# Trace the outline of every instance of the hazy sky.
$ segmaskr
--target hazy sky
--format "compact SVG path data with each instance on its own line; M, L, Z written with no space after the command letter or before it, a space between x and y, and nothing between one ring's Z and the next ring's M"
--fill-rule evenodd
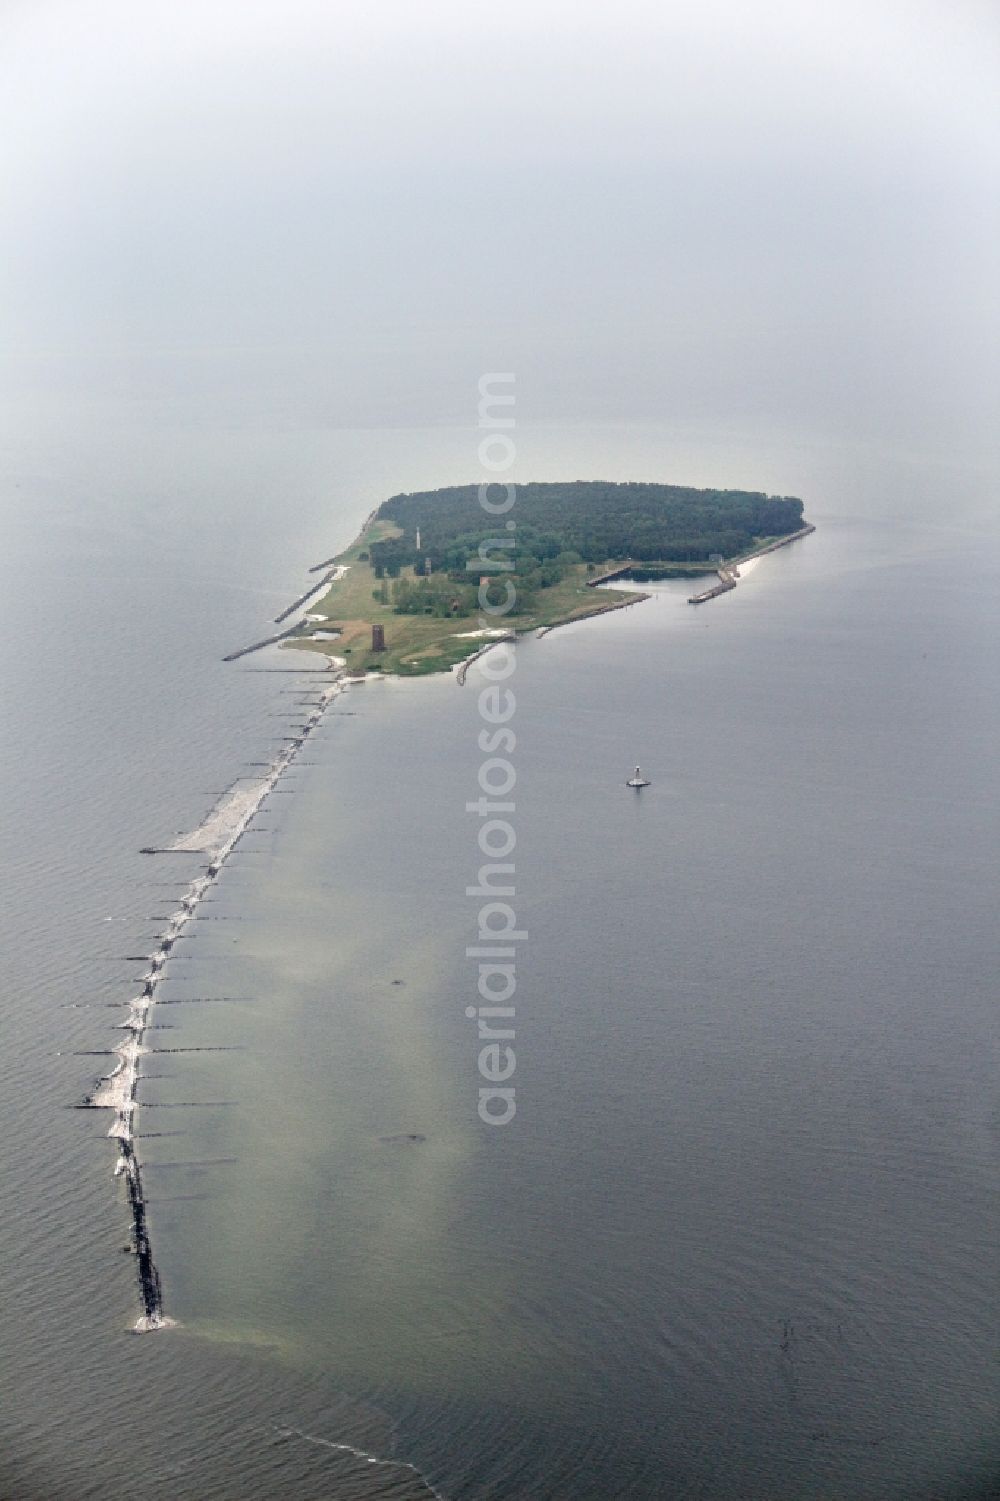
M819 413L904 434L928 422L983 421L996 397L1000 11L984 0L684 0L662 3L419 3L298 0L128 0L3 0L0 9L0 186L3 220L3 357L8 382L104 388L148 400L184 389L307 422L408 424L466 418L470 383L483 368L518 371L521 417L785 416L812 420Z

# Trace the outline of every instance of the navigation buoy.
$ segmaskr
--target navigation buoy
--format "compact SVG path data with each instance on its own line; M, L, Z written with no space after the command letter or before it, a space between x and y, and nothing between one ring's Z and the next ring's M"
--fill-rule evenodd
M627 780L625 786L638 790L651 784L650 781L642 775L640 767L637 765L633 776Z

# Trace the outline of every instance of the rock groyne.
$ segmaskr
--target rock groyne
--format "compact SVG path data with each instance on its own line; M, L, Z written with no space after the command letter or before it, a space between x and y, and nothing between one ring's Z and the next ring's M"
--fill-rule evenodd
M129 1002L126 1019L120 1026L126 1037L113 1051L117 1064L98 1084L81 1108L110 1109L114 1116L107 1135L116 1142L118 1151L115 1173L125 1179L132 1223L132 1248L136 1256L142 1312L134 1327L138 1333L168 1327L174 1322L165 1315L161 1282L150 1243L141 1163L135 1149L135 1116L141 1059L159 1050L145 1045L152 1007L170 954L197 914L197 909L267 797L319 725L327 707L349 682L340 668L330 678L304 722L270 763L262 776L249 779L250 785L227 793L194 832L161 849L146 847L146 853L177 852L208 854L209 860L204 872L189 883L176 910L165 919L166 924L140 978L141 991Z

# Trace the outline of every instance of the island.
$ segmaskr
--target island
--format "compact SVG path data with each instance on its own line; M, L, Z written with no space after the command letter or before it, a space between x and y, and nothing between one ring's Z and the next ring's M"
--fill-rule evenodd
M274 644L319 652L332 659L303 720L256 776L240 776L193 831L144 849L142 853L205 855L208 861L187 886L152 946L113 1053L114 1064L80 1105L114 1112L108 1135L116 1142L116 1174L124 1178L133 1227L129 1251L135 1255L142 1309L134 1329L150 1332L172 1327L151 1245L143 1173L134 1126L142 1057L152 1050L145 1039L170 958L262 805L318 728L332 700L375 671L415 676L458 666L462 682L466 665L501 636L547 629L648 598L644 593L607 588L607 582L718 574L718 583L691 596L694 604L735 588L740 562L807 534L800 499L729 490L701 490L662 484L579 482L518 484L510 509L500 502L508 487L496 486L497 515L484 509L479 487L470 485L394 496L375 509L348 550L314 567L320 578L275 618L282 631L229 654L227 662ZM425 1138L415 1131L378 1137L388 1147L421 1145ZM511 607L491 616L482 600L504 600L514 596ZM647 785L637 766L630 788Z
M284 646L338 655L352 674L380 671L409 676L447 670L503 635L537 632L639 602L648 595L598 584L718 575L718 582L691 597L696 604L736 587L740 562L812 532L803 519L803 502L795 497L640 482L519 483L509 510L501 511L507 486L491 486L486 496L499 512L493 517L481 506L479 486L469 485L395 495L379 505L349 548L316 568L325 571L322 582L277 618L279 622L307 603L305 616L279 638ZM508 579L516 596L509 611L485 619L480 606L481 585L492 602L509 599Z

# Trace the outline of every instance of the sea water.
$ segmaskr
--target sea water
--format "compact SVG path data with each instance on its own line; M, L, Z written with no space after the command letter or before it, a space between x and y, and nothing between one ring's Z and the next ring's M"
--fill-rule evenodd
M166 970L136 1118L153 1242L173 1331L135 1337L136 1274L105 1116L71 1110L103 1068L144 954L197 858L137 854L196 824L222 790L295 731L300 658L286 652L221 664L305 586L305 567L337 550L384 495L470 477L475 432L221 431L159 413L157 423L27 424L3 454L8 511L6 783L10 816L4 1105L4 1493L19 1497L711 1497L985 1497L998 1474L992 1293L996 1275L995 787L997 570L989 472L974 459L791 434L659 428L531 429L518 434L523 477L654 478L801 494L817 534L760 561L731 595L693 609L682 581L652 586L646 604L521 643L515 667L515 910L528 936L517 953L515 1120L493 1129L477 1116L476 933L478 731L481 674L365 685L343 694L250 829ZM652 784L637 796L622 785L638 760Z

